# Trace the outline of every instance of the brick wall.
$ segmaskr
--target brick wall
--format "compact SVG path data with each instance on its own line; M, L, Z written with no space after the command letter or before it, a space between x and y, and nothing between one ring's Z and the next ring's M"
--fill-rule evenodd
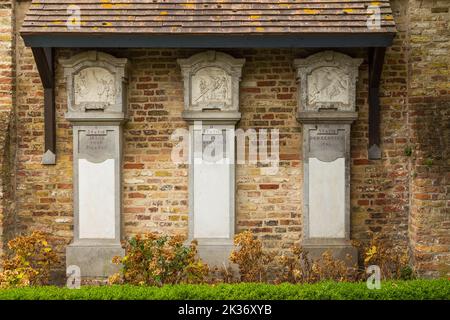
M0 3L0 256L3 252L5 242L11 237L14 230L14 204L12 200L14 195L13 184L13 178L14 172L13 168L14 152L14 143L11 143L13 138L11 134L14 123L14 117L13 112L15 84L14 76L15 72L14 42L14 21L13 17L14 7L13 1L2 0Z
M175 59L188 57L202 50L162 50L134 49L130 50L106 50L113 55L130 59L131 67L128 108L130 119L124 131L123 200L123 223L125 236L148 231L187 234L188 200L188 166L173 164L170 158L174 142L169 138L175 129L188 127L181 117L183 106L183 82ZM294 243L299 243L302 236L302 141L301 127L295 117L297 106L297 86L292 61L296 58L303 58L317 51L249 49L245 50L221 50L239 58L246 58L242 77L240 107L242 118L237 127L241 129L278 129L280 136L280 165L276 175L266 175L260 165L237 165L236 183L237 193L236 199L237 230L250 229L262 239L267 249L286 249ZM352 133L352 186L353 238L366 240L371 232L382 233L396 245L406 246L408 189L398 187L407 185L406 173L399 174L399 160L404 162L403 147L396 145L405 134L391 127L397 120L395 112L399 106L392 106L392 99L384 102L383 114L386 121L384 130L386 154L384 160L369 162L367 158L367 63L360 70L357 107L360 115ZM40 108L31 113L20 114L25 119L18 129L27 132L27 142L19 153L21 158L18 181L25 187L18 191L22 199L18 212L23 230L34 227L44 228L60 239L61 245L70 242L72 225L71 191L71 137L70 124L63 118L66 107L66 89L61 68L57 66L56 76L57 80L56 100L57 116L57 165L48 167L39 164L43 140L43 120ZM385 95L395 97L404 83L394 71L386 81ZM67 58L80 50L58 50L57 58ZM366 57L363 50L345 52L356 57ZM25 104L18 106L19 110L30 107L29 96ZM34 90L25 90L30 97L35 95ZM44 175L53 183L42 183ZM42 103L41 99L31 99L37 104ZM32 81L29 74L23 81Z
M180 117L183 110L183 87L182 76L175 59L188 57L202 50L143 50L109 50L112 55L130 58L131 68L128 109L130 120L124 129L123 201L124 205L123 214L124 232L126 236L147 231L187 234L188 200L188 165L174 165L170 159L174 142L169 138L176 128L188 128L187 123ZM261 176L259 166L238 165L236 177L237 185L236 207L238 230L249 229L260 235L268 248L287 246L300 239L301 215L301 181L300 152L301 148L299 126L295 119L296 101L296 84L292 61L296 56L294 52L277 50L221 50L237 57L244 57L246 61L243 72L241 95L241 111L243 115L238 127L242 129L280 129L280 150L282 162L278 174L271 176ZM65 90L63 78L58 81L58 108L65 104ZM77 52L67 50L60 52L60 56L66 57ZM57 70L57 76L61 77L61 70Z
M382 142L383 160L367 160L368 128L367 79L367 62L361 66L357 86L357 108L359 116L352 129L351 197L352 239L367 240L371 233L377 233L398 247L411 247L413 260L424 275L436 275L449 259L450 198L449 173L449 63L448 5L446 1L395 0L392 4L399 32L392 47L387 51L381 89ZM132 49L107 51L115 56L129 58L131 63L129 110L130 121L126 124L124 133L123 196L123 228L125 236L150 231L187 234L188 200L188 166L173 164L169 158L174 143L169 137L176 128L188 128L180 116L183 109L183 87L181 74L176 62L176 58L186 58L202 50L161 50ZM283 249L300 240L302 235L302 165L301 126L296 122L297 88L292 61L296 58L303 58L319 50L221 50L236 57L246 59L241 84L241 105L242 118L237 127L243 129L279 129L281 164L276 175L262 175L262 167L255 165L238 165L236 177L237 230L250 229L260 236L266 248ZM2 117L1 156L2 171L16 174L13 178L2 180L2 186L14 186L18 233L38 229L50 232L63 259L65 246L71 241L73 233L72 190L72 133L70 125L64 118L66 107L66 89L61 67L56 68L57 162L55 166L40 165L44 145L43 91L30 49L25 47L19 36L15 44L17 60L16 128L8 122L10 115ZM0 66L0 94L1 110L11 111L13 82L8 70L13 70L14 59L3 40L0 53L7 63ZM17 3L16 16L19 25L29 1ZM1 8L1 28L11 28L10 17ZM57 58L68 57L80 50L57 50ZM344 50L353 57L365 57L365 50ZM10 199L14 193L3 192L3 199ZM9 168L14 155L15 168Z
M61 268L64 263L65 246L70 243L73 234L72 189L72 141L71 126L63 119L66 111L65 96L59 94L62 90L57 90L56 104L57 132L57 164L53 166L41 165L44 142L44 122L43 97L44 93L39 74L35 65L33 56L30 48L26 48L21 37L17 36L15 45L17 65L16 86L17 90L15 114L17 118L16 131L16 171L15 188L16 198L15 202L17 219L16 226L17 234L29 233L34 230L40 230L51 234L51 242L56 245L56 250L61 254ZM25 0L16 3L15 16L17 20L18 30L30 2ZM61 86L62 76L57 76L57 86Z
M368 239L373 233L389 241L392 245L406 247L408 239L409 184L410 159L404 151L409 141L408 112L406 100L407 62L407 49L404 44L406 36L405 27L405 20L406 8L403 1L391 1L398 32L392 46L387 49L380 86L381 136L382 160L368 160L368 74L368 64L360 66L360 80L357 85L357 107L359 117L352 128L351 154L352 152L351 186L352 237L356 239Z
M238 53L228 52L233 55L247 59L242 74L240 105L242 118L237 127L243 130L254 129L259 133L258 129L279 129L279 139L280 161L278 171L272 175L265 173L265 168L260 165L245 164L237 166L237 195L236 199L237 221L237 230L250 229L262 239L265 246L272 249L278 249L285 248L291 244L298 241L301 236L301 224L302 199L301 143L300 126L295 119L297 95L297 90L293 60L296 56L296 52L289 50L275 50L244 50Z
M410 237L414 263L424 276L437 276L450 273L450 87L450 31L449 27L450 15L450 2L441 0L434 1L410 1L408 6L409 26L409 41L408 45L410 49L409 66L408 101L409 105L411 144L414 150L412 162Z

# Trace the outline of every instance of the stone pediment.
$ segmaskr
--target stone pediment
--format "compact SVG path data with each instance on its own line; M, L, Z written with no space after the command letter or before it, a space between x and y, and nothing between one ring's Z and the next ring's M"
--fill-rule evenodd
M297 75L300 86L299 95L299 112L336 111L344 111L355 112L355 86L358 74L358 68L364 59L355 59L341 53L330 51L324 51L310 56L305 59L295 59L294 64L297 70Z
M239 83L242 69L245 59L236 59L227 54L214 51L209 51L197 54L187 59L179 59L178 62L181 68L184 79L184 92L185 110L198 112L215 110L218 111L233 111L237 112L239 109Z
M125 114L126 104L126 84L127 80L126 73L126 69L127 59L117 58L103 52L91 51L87 51L67 59L61 59L60 62L64 69L64 74L66 78L68 98L68 114L77 117L82 117L87 118L110 114Z

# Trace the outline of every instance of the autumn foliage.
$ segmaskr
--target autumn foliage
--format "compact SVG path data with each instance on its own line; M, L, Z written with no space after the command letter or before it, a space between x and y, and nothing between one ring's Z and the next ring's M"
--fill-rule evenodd
M307 251L299 245L294 245L288 251L281 254L268 253L263 250L262 243L248 230L235 236L235 248L230 257L230 261L238 265L240 276L240 281L247 282L268 282L268 268L272 264L272 283L312 283L329 280L339 282L354 282L363 280L367 278L366 269L369 265L379 265L383 279L401 279L408 280L414 277L412 269L408 265L408 256L406 251L390 247L375 236L367 245L357 243L358 247L364 258L364 263L361 268L356 264L352 265L349 255L343 260L335 258L330 251L324 251L319 258L312 259Z
M109 284L123 284L161 286L167 284L232 283L239 282L306 283L312 283L328 280L339 282L353 282L367 279L366 268L372 264L380 267L382 279L407 280L414 278L414 271L409 267L407 251L390 246L377 237L373 237L367 244L355 243L361 254L361 268L348 262L334 258L330 251L325 251L318 259L312 259L303 247L295 245L282 253L265 251L261 241L248 230L236 235L234 241L235 246L229 258L230 265L210 267L199 259L197 252L197 244L194 240L186 246L183 236L170 236L151 233L135 236L124 243L126 251L125 257L115 257L112 262L121 265L121 270L109 278ZM0 277L0 288L46 285L50 280L50 272L53 266L58 263L57 255L48 242L48 235L35 230L31 235L18 237L8 242L8 253L2 257Z
M357 244L362 252L364 253L364 259L363 264L366 269L369 265L376 265L380 267L381 275L383 279L399 279L408 280L414 278L414 273L411 267L409 267L408 260L408 254L407 250L394 247L389 245L376 236L373 236L368 244L366 245Z
M208 266L201 261L197 256L197 244L194 240L189 246L184 246L184 238L181 236L159 236L153 233L149 233L144 235L137 235L133 237L125 243L126 255L123 257L115 257L113 262L122 265L121 271L109 278L109 284L116 284L125 283L137 285L152 285L161 286L165 284L192 283L199 283L203 282L208 273Z
M0 288L45 285L49 283L50 273L52 266L58 263L58 257L48 242L48 235L39 231L34 231L31 235L25 236L20 236L8 242L9 254L3 256L1 265L2 269L0 273Z
M267 280L267 266L273 258L273 256L263 251L261 241L257 240L250 231L245 231L236 235L234 239L234 243L236 248L230 255L230 261L238 265L241 281L246 282L263 282Z

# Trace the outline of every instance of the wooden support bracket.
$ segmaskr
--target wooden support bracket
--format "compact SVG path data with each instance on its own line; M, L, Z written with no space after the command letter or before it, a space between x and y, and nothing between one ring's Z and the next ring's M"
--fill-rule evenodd
M54 90L55 86L54 77L54 65L53 48L32 47L32 51L44 89L44 122L45 148L42 160L42 164L51 165L56 163L56 128L55 107Z
M369 64L369 94L368 98L369 106L369 138L368 155L369 159L374 160L381 159L382 155L381 149L380 128L380 102L379 95L380 91L379 88L386 48L384 47L375 47L373 48L369 48L368 52L369 56L368 58Z

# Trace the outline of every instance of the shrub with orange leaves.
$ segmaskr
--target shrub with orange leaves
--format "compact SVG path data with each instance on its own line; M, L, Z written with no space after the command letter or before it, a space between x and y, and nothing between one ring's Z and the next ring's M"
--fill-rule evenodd
M125 283L137 285L152 285L161 286L165 284L190 283L199 283L203 282L208 273L208 266L201 261L197 256L197 244L194 240L189 246L185 246L183 237L178 235L174 236L159 236L153 233L149 233L144 235L137 235L133 237L125 243L126 255L123 257L114 257L113 263L122 264L122 268L120 273L114 275L109 278L109 284Z
M330 251L324 251L320 258L315 259L311 259L308 252L302 247L297 245L292 247L291 248L291 252L278 257L280 268L276 277L275 283L289 282L290 283L312 283L325 280L331 280L340 282L347 281L356 281L360 279L360 272L357 265L350 267L348 262L334 258ZM345 258L350 260L350 257Z
M255 238L251 231L244 231L244 232L237 234L234 239L234 243L237 248L230 254L230 261L238 265L241 281L246 282L260 282L267 281L267 271L268 265L273 259L273 255L267 253L262 250L262 242Z
M413 269L409 265L409 260L407 248L390 246L388 243L377 236L373 236L368 244L364 245L360 243L356 243L363 255L364 268L366 268L370 265L376 265L380 267L382 279L398 279L409 280L415 277Z
M237 282L235 272L232 267L223 263L223 266L213 266L213 267L209 269L209 274L207 279L207 283L210 284L228 283L228 284Z
M351 258L348 254L344 260L333 258L332 252L328 250L323 252L320 258L314 261L312 267L312 282L322 281L327 280L331 280L339 282L351 282L360 280L362 275L359 269L357 264L352 266L350 264Z
M287 254L283 254L277 258L279 264L279 268L275 279L275 283L282 283L286 282L293 283L307 283L312 282L312 261L309 257L307 252L302 247L298 245L294 245Z
M3 256L1 265L2 267L2 272L0 272L0 288L13 287L21 287L28 286L45 285L49 283L50 273L51 267L58 263L58 257L48 242L48 235L40 231L36 231L28 236L20 236L8 242L9 254Z

